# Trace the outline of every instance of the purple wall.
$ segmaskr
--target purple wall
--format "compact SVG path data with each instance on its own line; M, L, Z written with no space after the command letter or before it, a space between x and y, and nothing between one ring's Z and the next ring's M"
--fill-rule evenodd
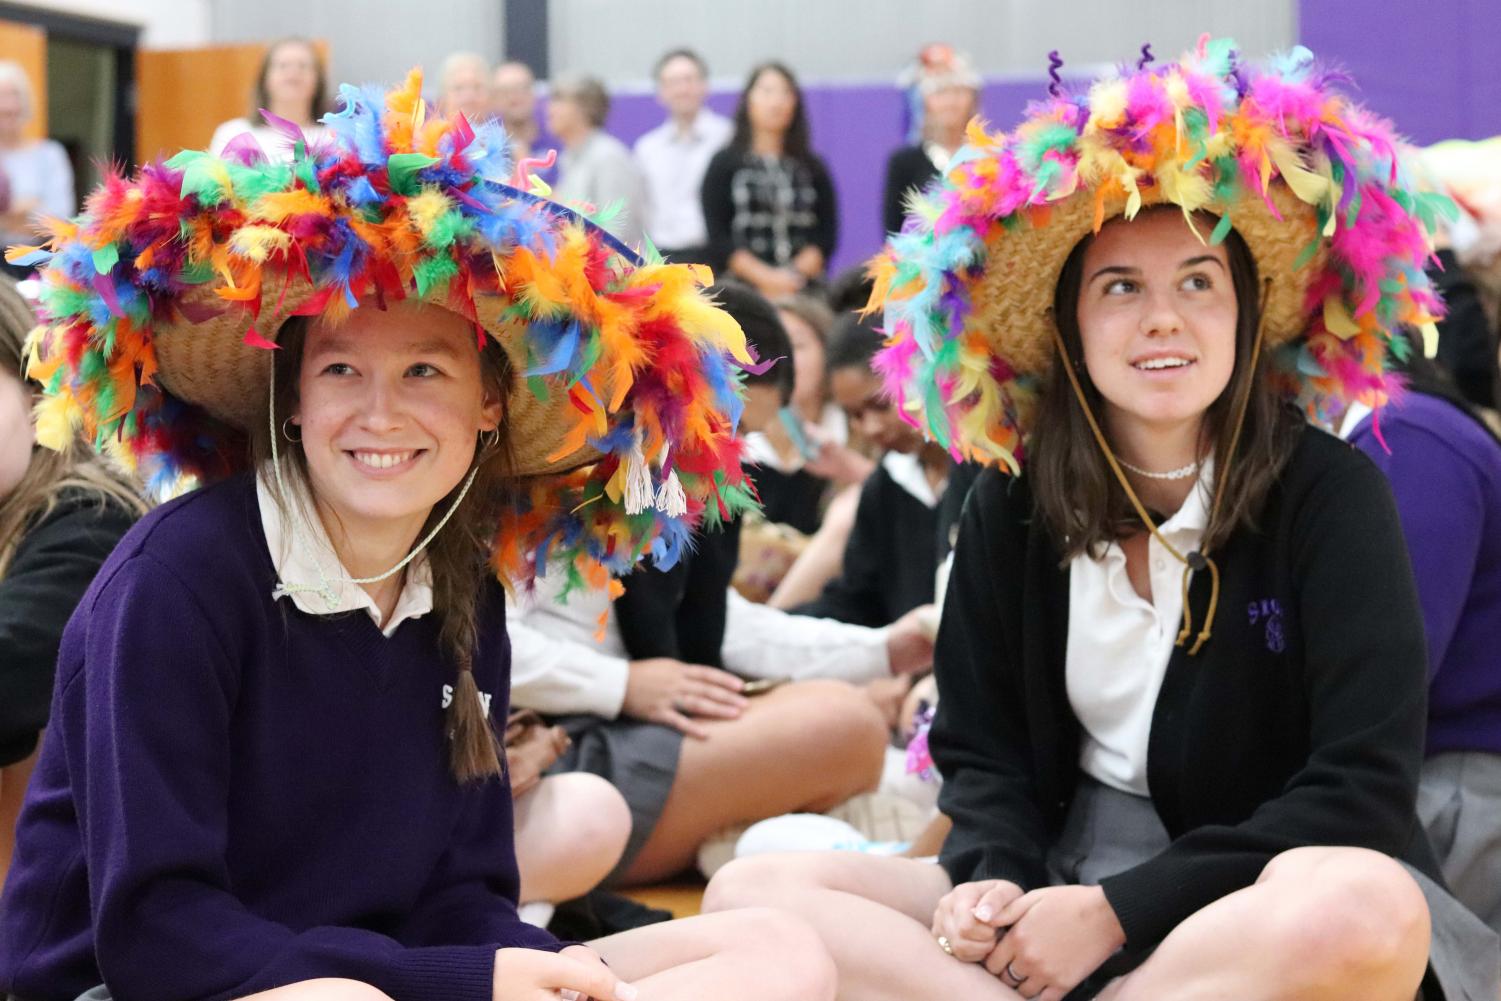
M882 243L881 205L887 156L903 142L903 97L895 85L808 88L806 98L814 147L829 165L838 195L841 222L839 244L831 264L831 274L866 260ZM663 120L663 112L651 95L618 95L613 99L607 130L629 144ZM1042 78L1034 81L987 85L983 93L983 111L990 121L1007 128L1019 119L1026 102L1043 92ZM714 93L708 102L714 110L732 116L738 93Z
M1346 68L1358 85L1358 96L1372 110L1393 120L1399 131L1421 145L1451 138L1481 139L1501 133L1501 1L1488 0L1298 0L1300 41L1323 60Z

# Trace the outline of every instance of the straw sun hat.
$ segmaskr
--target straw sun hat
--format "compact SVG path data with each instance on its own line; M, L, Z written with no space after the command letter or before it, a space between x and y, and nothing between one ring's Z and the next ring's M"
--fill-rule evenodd
M1385 365L1388 354L1406 348L1396 330L1408 324L1430 335L1441 306L1423 271L1436 214L1453 208L1444 197L1418 192L1403 174L1390 125L1350 103L1301 46L1258 67L1242 62L1231 41L1205 39L1176 63L1152 65L1149 57L1074 94L1058 79L1013 132L989 134L977 123L943 175L912 201L903 232L893 235L870 267L877 282L870 309L884 309L887 346L877 359L889 392L911 419L959 457L1000 463L1016 471L1039 389L1056 358L1051 308L1060 272L1073 247L1105 222L1159 203L1215 214L1220 222L1202 238L1216 244L1233 228L1244 238L1267 288L1263 334L1277 388L1312 411L1357 400L1380 407L1393 387Z
M342 110L326 117L330 138L309 146L295 125L269 117L295 152L291 163L270 163L247 134L217 157L193 150L103 182L76 221L53 221L48 249L17 248L10 260L42 264L45 325L34 337L31 370L48 391L38 411L39 438L62 442L76 427L132 465L158 490L205 482L245 467L247 430L268 424L272 343L286 318L300 314L337 324L353 310L410 299L463 316L505 349L515 376L506 419L523 483L497 530L496 563L512 580L527 578L553 560L599 584L606 570L624 571L649 547L669 563L701 518L723 516L751 503L734 432L741 405L736 366L751 362L741 329L701 293L710 276L702 269L645 261L580 214L507 182L507 140L497 123L438 117L421 99L419 73L394 90L341 88Z

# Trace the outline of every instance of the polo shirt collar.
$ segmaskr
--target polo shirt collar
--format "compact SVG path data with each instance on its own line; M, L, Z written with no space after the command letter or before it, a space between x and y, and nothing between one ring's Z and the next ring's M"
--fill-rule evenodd
M406 568L402 589L389 621L382 627L380 609L362 587L349 581L351 576L338 557L305 489L290 484L289 512L284 513L276 502L265 468L256 477L257 502L269 553L278 579L272 599L289 598L297 609L309 615L326 616L364 609L384 635L390 638L402 623L433 611L432 571L425 553L418 555Z

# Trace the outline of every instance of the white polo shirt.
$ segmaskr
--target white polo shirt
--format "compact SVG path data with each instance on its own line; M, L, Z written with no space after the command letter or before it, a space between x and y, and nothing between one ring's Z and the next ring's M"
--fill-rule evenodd
M1145 600L1135 592L1127 572L1125 555L1119 543L1111 543L1098 560L1082 554L1071 561L1066 664L1066 685L1070 704L1084 731L1080 755L1080 769L1102 783L1128 793L1147 796L1147 751L1155 705L1181 624L1183 565L1154 537L1148 537L1148 562L1152 601ZM1213 459L1205 462L1197 482L1179 511L1159 526L1159 532L1185 555L1200 547L1207 524L1213 479Z
M733 122L703 107L687 131L680 131L671 118L638 139L633 150L645 179L648 191L648 205L645 231L658 248L678 250L708 245L708 236L701 201L701 188L708 165L714 154L727 145L733 134Z
M352 576L341 563L307 493L290 484L288 489L295 494L286 518L276 503L265 469L257 476L256 493L262 526L279 583L272 596L276 599L289 598L297 609L311 615L329 615L364 609L386 637L390 637L403 622L430 613L433 609L432 572L425 553L419 555L407 566L401 591L389 621L382 627L380 609L364 589L348 580Z

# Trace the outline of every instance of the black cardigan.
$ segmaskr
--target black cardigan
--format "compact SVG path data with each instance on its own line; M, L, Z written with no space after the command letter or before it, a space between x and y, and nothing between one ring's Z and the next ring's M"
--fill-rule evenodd
M939 511L926 505L893 479L881 463L862 485L855 518L844 552L841 573L827 584L818 597L791 610L796 614L835 619L854 624L875 627L888 625L913 608L932 602L939 549Z
M106 557L136 518L115 502L84 491L69 491L61 496L52 510L27 528L0 585L0 767L26 758L36 746L38 733L46 726L59 645L63 628Z
M887 234L900 231L906 211L904 202L910 192L915 189L921 190L939 174L922 143L900 148L892 153L887 163L882 212L883 228Z
M1156 705L1149 742L1148 781L1155 809L1174 841L1163 853L1101 884L1126 933L1128 953L1141 957L1184 919L1219 898L1254 883L1273 855L1303 845L1364 846L1405 860L1442 883L1414 808L1427 705L1422 620L1395 508L1384 476L1360 451L1312 427L1304 431L1254 530L1238 530L1215 556L1224 580L1212 637L1196 657L1174 650ZM941 698L929 741L944 780L939 806L955 821L940 860L955 883L992 878L1012 879L1026 889L1048 885L1045 855L1060 834L1080 773L1081 730L1064 688L1070 570L1035 512L1027 482L988 469L975 485L965 510L934 662ZM1189 599L1198 624L1210 600L1208 574L1195 574Z

